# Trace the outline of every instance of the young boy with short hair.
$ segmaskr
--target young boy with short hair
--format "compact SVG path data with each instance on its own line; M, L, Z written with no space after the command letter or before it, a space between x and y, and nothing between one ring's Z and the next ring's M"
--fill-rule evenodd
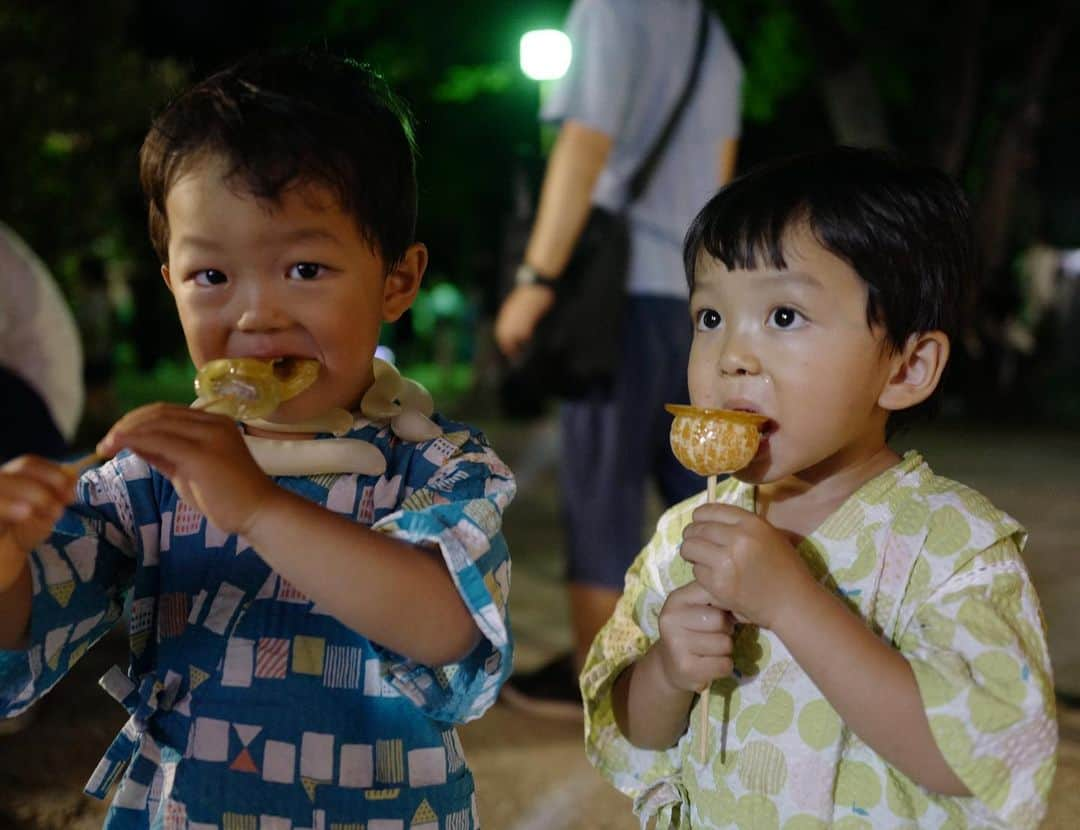
M9 668L0 679L0 714L13 716L48 690L119 618L131 591L130 668L108 672L101 682L132 714L87 786L102 798L127 763L106 821L108 828L472 828L478 826L474 786L453 724L480 716L494 700L512 662L506 602L510 574L500 515L514 494L513 478L479 433L430 413L416 387L373 359L382 322L396 320L415 298L428 259L425 247L414 240L416 205L413 139L408 115L376 75L352 61L311 53L283 53L244 60L186 91L155 121L140 153L141 177L150 205L150 232L196 368L223 357L316 362L315 382L260 421L242 422L202 409L154 403L123 416L98 445L110 462L79 477L72 505L73 472L39 458L23 456L0 469L0 639Z
M974 266L966 202L945 175L875 151L836 148L770 164L730 184L705 205L688 232L684 249L695 332L689 364L690 399L698 407L755 411L769 418L752 463L722 484L715 504L700 495L669 510L629 573L618 609L594 643L582 677L589 759L619 788L632 796L643 823L659 814L661 828L816 828L959 827L1036 828L1046 810L1057 740L1051 673L1039 603L1019 552L1027 536L1019 524L969 488L936 475L914 450L900 457L886 443L892 430L936 400ZM706 729L701 729L703 690L712 686Z

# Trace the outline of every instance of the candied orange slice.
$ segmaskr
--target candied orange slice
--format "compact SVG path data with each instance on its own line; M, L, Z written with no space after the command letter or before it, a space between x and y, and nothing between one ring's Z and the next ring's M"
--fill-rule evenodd
M750 463L757 452L761 435L760 427L768 421L767 416L745 411L701 408L683 405L667 404L664 408L674 416L670 434L671 447L678 460L687 468L700 475L709 476L735 472Z

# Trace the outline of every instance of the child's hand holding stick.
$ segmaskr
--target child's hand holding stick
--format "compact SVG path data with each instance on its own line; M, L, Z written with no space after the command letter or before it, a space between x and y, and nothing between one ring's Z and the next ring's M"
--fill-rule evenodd
M665 407L674 417L670 435L671 446L676 457L684 466L700 475L708 476L707 487L707 503L716 502L717 475L733 473L749 464L757 453L761 435L760 428L768 419L753 412L707 409L670 404ZM701 710L699 730L699 744L701 759L705 761L709 732L710 685L701 692Z

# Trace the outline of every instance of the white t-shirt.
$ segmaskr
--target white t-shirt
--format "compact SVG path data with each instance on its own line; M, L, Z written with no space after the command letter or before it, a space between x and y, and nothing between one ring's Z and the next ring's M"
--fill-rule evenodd
M73 437L81 416L84 400L82 348L75 320L59 288L45 265L9 227L0 222L0 364L28 382L44 400L61 434L70 441Z

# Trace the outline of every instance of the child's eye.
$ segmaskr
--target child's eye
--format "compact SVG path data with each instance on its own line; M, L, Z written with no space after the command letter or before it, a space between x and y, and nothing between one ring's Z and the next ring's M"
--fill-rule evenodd
M710 308L706 308L699 311L697 315L696 327L698 331L709 331L717 329L722 324L722 318L719 312Z
M316 263L308 262L295 263L289 270L288 275L288 279L305 280L312 280L319 276L325 270L323 266Z
M205 269L196 272L192 275L192 279L197 285L204 286L210 286L221 285L228 281L228 277L225 273L215 269Z
M798 311L789 307L778 307L771 312L769 320L769 324L773 327L784 329L789 329L799 327L802 322L805 322L805 317Z

